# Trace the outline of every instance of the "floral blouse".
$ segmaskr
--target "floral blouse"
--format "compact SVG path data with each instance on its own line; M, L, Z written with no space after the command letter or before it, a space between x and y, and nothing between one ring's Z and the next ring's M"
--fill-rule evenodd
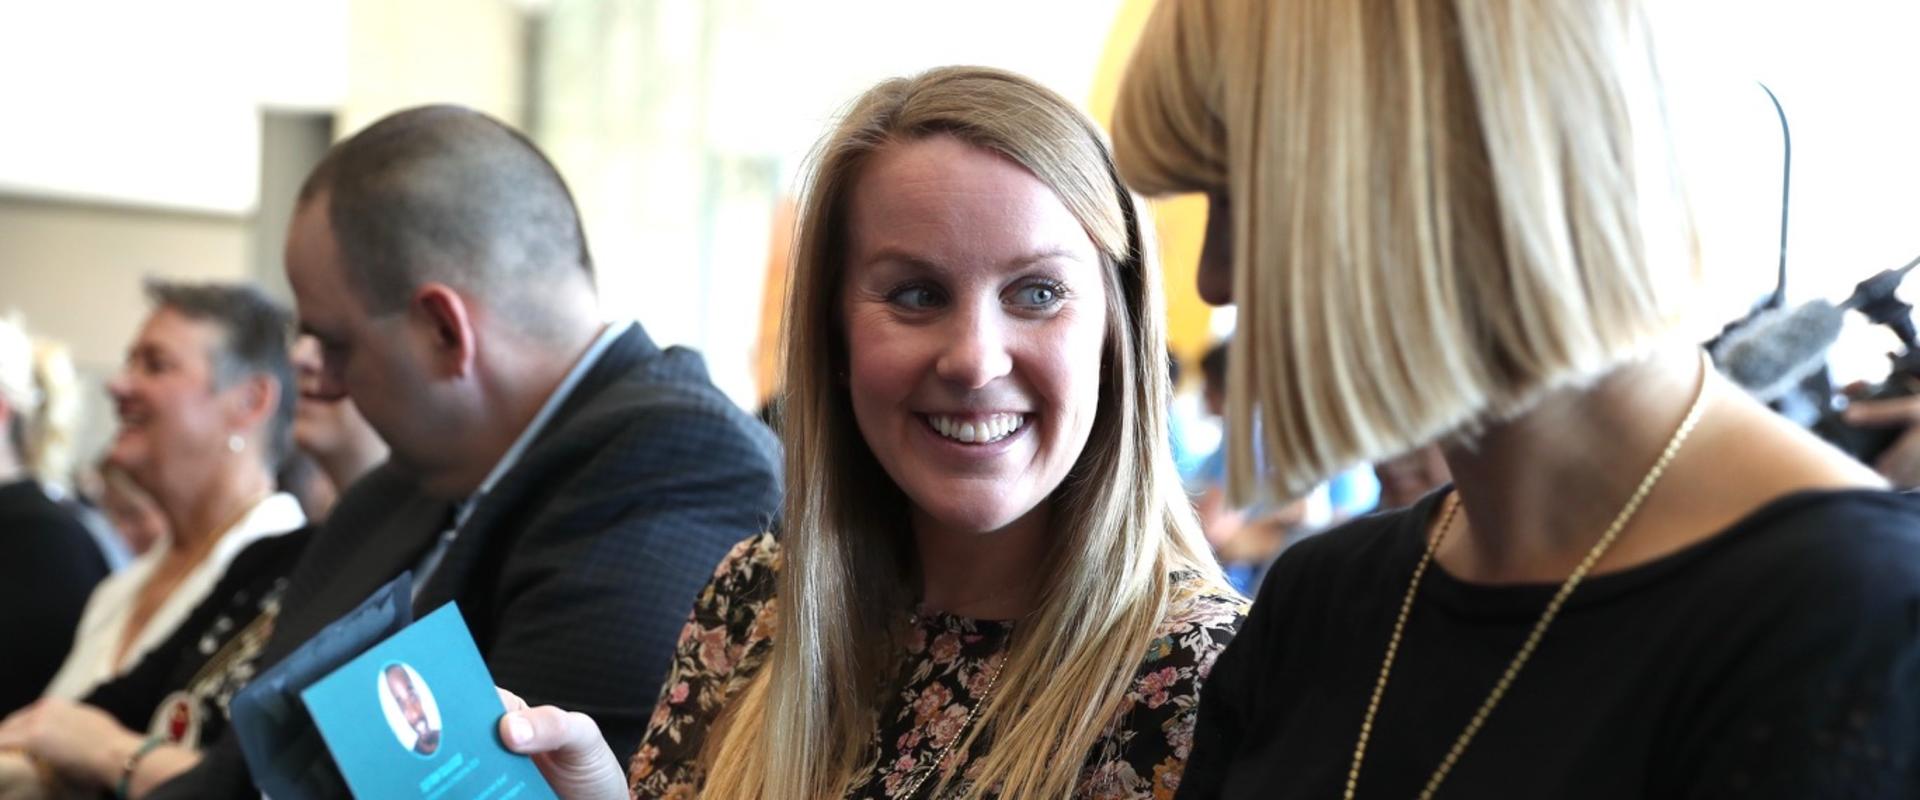
M780 566L780 547L765 533L737 544L702 592L681 635L670 674L629 771L635 798L689 798L697 796L705 775L697 763L709 726L769 658L776 614L775 575ZM1245 617L1246 599L1185 572L1177 576L1169 612L1146 651L1123 710L1083 763L1076 798L1172 798L1189 751L1201 684ZM906 646L903 686L884 709L871 743L869 761L848 798L926 797L949 771L963 771L949 783L948 795L965 786L967 765L976 764L989 745L982 736L968 751L947 754L941 774L931 774L946 747L965 732L970 713L997 676L1014 624L934 613L913 618Z

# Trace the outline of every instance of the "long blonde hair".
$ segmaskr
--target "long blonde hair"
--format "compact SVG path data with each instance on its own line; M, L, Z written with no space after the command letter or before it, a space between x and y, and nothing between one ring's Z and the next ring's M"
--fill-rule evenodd
M880 467L858 432L839 374L847 352L837 315L846 235L846 199L869 158L890 145L947 134L1016 162L1047 184L1085 227L1104 257L1109 313L1097 414L1086 448L1053 497L1055 528L1037 610L1020 622L996 689L961 749L983 736L994 744L980 761L974 792L997 791L1011 797L1064 797L1073 791L1085 756L1110 726L1169 600L1171 572L1193 569L1220 581L1172 467L1165 416L1169 393L1159 276L1149 261L1134 198L1122 187L1097 128L1061 97L1021 76L988 68L951 67L881 83L860 97L814 154L799 222L786 313L784 377L787 486L775 634L770 659L728 711L703 756L707 796L733 798L839 798L858 776L887 682L895 677L902 617L915 596L905 496Z
M1672 148L1645 8L1634 0L1170 0L1160 3L1134 56L1116 108L1116 155L1128 183L1145 192L1211 191L1231 198L1240 341L1230 360L1228 410L1236 430L1257 431L1271 476L1282 492L1295 492L1354 462L1378 458L1521 413L1546 392L1591 380L1650 347L1674 325L1698 275L1697 241ZM1235 494L1249 495L1255 470L1252 439L1230 443Z

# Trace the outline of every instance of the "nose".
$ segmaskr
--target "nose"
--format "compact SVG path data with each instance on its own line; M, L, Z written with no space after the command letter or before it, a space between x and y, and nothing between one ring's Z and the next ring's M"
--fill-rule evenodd
M126 401L131 393L131 387L127 372L123 369L107 381L105 388L110 397L116 404Z
M997 312L997 302L994 311L982 309L966 310L954 316L947 341L936 365L937 373L941 379L970 390L981 388L1010 372L1012 360L1005 344L1004 321Z
M1198 293L1206 303L1216 306L1233 305L1233 235L1234 231L1229 201L1223 192L1209 193L1209 210L1196 277Z
M299 381L304 393L313 398L325 401L341 400L347 396L343 375L343 365L338 357L323 357L320 366L309 374L302 374Z

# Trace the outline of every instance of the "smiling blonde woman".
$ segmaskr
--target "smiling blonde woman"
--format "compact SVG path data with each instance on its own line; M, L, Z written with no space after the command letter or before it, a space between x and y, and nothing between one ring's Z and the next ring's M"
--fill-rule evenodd
M788 488L782 531L741 544L698 600L650 727L630 765L633 796L738 798L1159 797L1179 786L1200 686L1240 620L1244 601L1224 585L1177 480L1166 437L1167 380L1161 297L1133 199L1120 184L1096 127L1057 95L1009 72L951 67L879 85L862 96L817 152L801 220L786 318L785 418ZM600 796L610 777L582 718L547 708L508 714L501 731L510 745L539 757L563 797Z

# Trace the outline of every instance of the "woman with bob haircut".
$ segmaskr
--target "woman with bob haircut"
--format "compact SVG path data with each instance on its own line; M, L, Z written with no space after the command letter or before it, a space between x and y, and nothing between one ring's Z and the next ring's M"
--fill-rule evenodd
M1199 286L1210 301L1240 303L1230 370L1230 427L1259 439L1232 442L1234 487L1245 494L1261 471L1284 492L1308 486L1345 466L1439 441L1455 482L1406 510L1362 519L1288 550L1270 572L1245 627L1208 680L1181 797L1920 797L1920 501L1884 491L1878 477L1741 394L1711 371L1680 325L1701 271L1645 0L1161 0L1130 65L1116 111L1116 156L1124 178L1143 193L1207 192L1216 250L1204 257Z
M762 535L735 548L697 602L654 716L623 786L616 763L587 718L548 707L507 713L500 734L512 749L534 753L561 796L761 798L1156 797L1178 787L1201 681L1238 626L1245 601L1226 587L1181 489L1166 442L1167 374L1162 299L1134 200L1121 184L1096 126L1056 94L1009 72L955 66L882 83L861 96L815 154L800 219L786 316L784 396L787 491L780 539Z

